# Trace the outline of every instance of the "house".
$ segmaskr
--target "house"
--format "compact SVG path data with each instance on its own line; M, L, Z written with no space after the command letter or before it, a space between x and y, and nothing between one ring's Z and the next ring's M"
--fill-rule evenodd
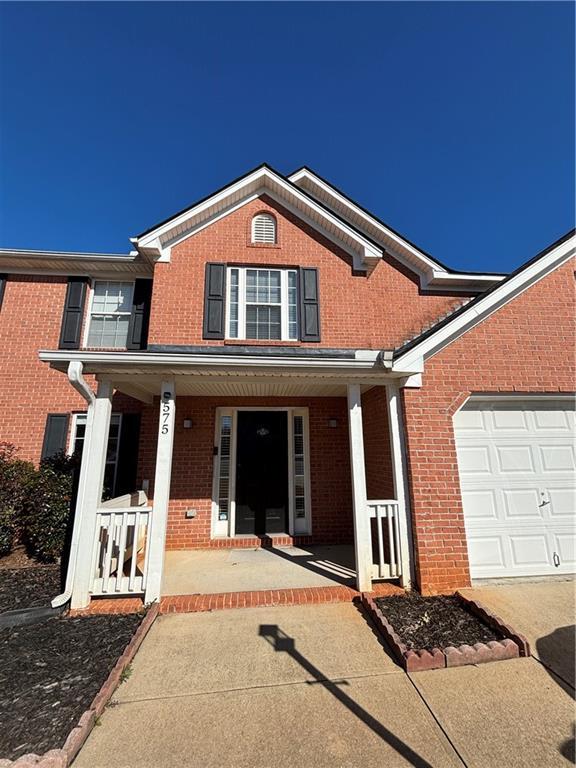
M430 594L468 585L471 579L550 575L574 571L575 473L575 350L574 232L568 234L509 275L460 272L444 266L306 167L286 177L264 164L131 240L134 249L127 255L3 250L0 254L0 311L1 439L19 445L22 457L36 460L61 450L83 450L67 587L60 600L81 608L95 595L143 595L147 601L160 599L165 550L282 545L354 544L357 588L369 591L374 578L396 579Z

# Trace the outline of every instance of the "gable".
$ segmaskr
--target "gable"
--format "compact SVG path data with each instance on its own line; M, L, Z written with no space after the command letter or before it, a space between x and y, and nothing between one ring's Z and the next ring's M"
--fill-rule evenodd
M394 370L421 371L425 360L433 356L516 299L569 261L576 253L576 237L573 230L523 265L500 284L478 296L470 302L423 333L397 348L394 354Z

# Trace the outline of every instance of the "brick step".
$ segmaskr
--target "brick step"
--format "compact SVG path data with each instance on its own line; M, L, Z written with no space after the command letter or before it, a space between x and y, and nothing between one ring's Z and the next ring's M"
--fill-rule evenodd
M360 597L360 592L350 587L340 586L312 587L286 589L204 594L165 596L160 601L160 614L197 612L248 607L267 607L346 602L352 601ZM96 615L112 613L134 613L143 609L143 601L138 598L94 598L86 609L71 611L69 615ZM373 595L384 596L403 593L403 589L396 585L387 583L373 584Z

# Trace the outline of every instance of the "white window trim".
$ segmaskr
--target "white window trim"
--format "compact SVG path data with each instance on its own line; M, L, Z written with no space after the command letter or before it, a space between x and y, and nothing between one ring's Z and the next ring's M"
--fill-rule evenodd
M88 289L88 294L87 311L84 320L83 341L82 343L84 348L88 348L88 340L92 315L92 311L94 296L94 286L96 282L120 283L131 284L134 292L135 280L125 280L100 277L95 278L91 279ZM113 314L130 315L133 313L131 312L123 312L115 313ZM119 347L116 349L126 349L126 347ZM90 347L97 350L100 347Z
M236 341L267 341L260 339L248 339L246 335L246 270L263 270L280 272L281 278L281 304L268 304L255 302L254 305L267 306L281 306L281 339L272 339L268 341L278 341L295 342L299 340L298 295L298 285L297 270L290 268L281 268L253 265L248 266L227 266L226 295L226 339ZM297 291L296 298L297 324L295 336L289 337L289 294L288 273L294 273L296 277L296 285ZM238 270L238 336L231 336L231 315L230 311L231 301L231 270Z
M78 417L87 418L87 411L72 413L72 422L69 437L67 452L69 456L73 456L77 433ZM116 484L117 479L120 443L122 435L122 427L123 417L122 413L115 412L111 414L111 418L118 418L118 450L116 456L113 478L113 490ZM106 461L105 465L109 463Z
M216 408L214 445L219 450L214 454L211 514L211 538L235 538L237 438L238 413L242 411L254 412L267 411L279 411L287 413L288 467L288 535L293 536L312 535L309 427L309 409L305 407L260 407L248 406L232 408ZM222 522L218 518L218 506L220 463L220 422L222 416L230 416L232 420L231 429L231 436L229 490L229 511L228 520ZM304 518L296 519L295 514L294 487L295 480L294 476L293 423L293 416L303 416L305 487L305 504L306 514Z

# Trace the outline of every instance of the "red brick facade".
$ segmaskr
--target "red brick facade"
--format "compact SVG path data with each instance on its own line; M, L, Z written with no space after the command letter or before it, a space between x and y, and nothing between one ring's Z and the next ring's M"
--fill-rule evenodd
M467 551L452 422L453 415L472 392L572 392L575 388L574 265L564 265L426 362L422 388L402 390L417 580L424 592L435 592L465 586L469 581ZM319 279L321 342L289 346L378 350L392 349L461 302L464 294L423 293L417 276L386 255L369 273L354 271L351 256L267 196L248 203L171 248L170 262L154 264L149 345L234 345L230 342L203 339L204 275L206 262L317 268ZM312 542L347 543L353 540L352 502L347 403L344 397L230 398L178 397L166 548L174 549L210 546L216 408L221 407L304 407L309 409ZM67 279L63 276L9 275L0 312L0 440L16 444L22 458L39 461L47 414L86 411L86 403L71 387L66 377L38 360L38 350L58 348ZM386 394L382 386L364 391L362 401L368 499L394 498L394 489ZM151 406L117 393L113 410L142 413L138 481L149 480L152 498L158 425L158 400ZM258 246L250 244L250 224L255 213L268 210L277 218L278 245ZM189 507L197 511L191 520L183 515ZM183 429L183 418L192 419L192 429Z
M538 393L574 392L576 383L575 355L576 343L576 307L574 285L574 260L559 268L426 362L422 389L403 389L417 572L421 587L428 592L443 591L466 585L469 580L467 551L452 418L471 393L529 392Z
M320 284L321 342L302 346L373 349L392 348L462 301L462 297L428 295L421 292L415 275L391 260L383 259L369 275L353 271L351 257L318 233L270 200L258 200L250 203L172 248L170 263L156 263L149 340L150 344L210 345L226 343L204 340L202 336L204 301L204 271L206 262L225 262L229 264L298 267L318 267ZM263 210L269 210L277 218L278 246L256 246L249 243L250 223L254 215Z

